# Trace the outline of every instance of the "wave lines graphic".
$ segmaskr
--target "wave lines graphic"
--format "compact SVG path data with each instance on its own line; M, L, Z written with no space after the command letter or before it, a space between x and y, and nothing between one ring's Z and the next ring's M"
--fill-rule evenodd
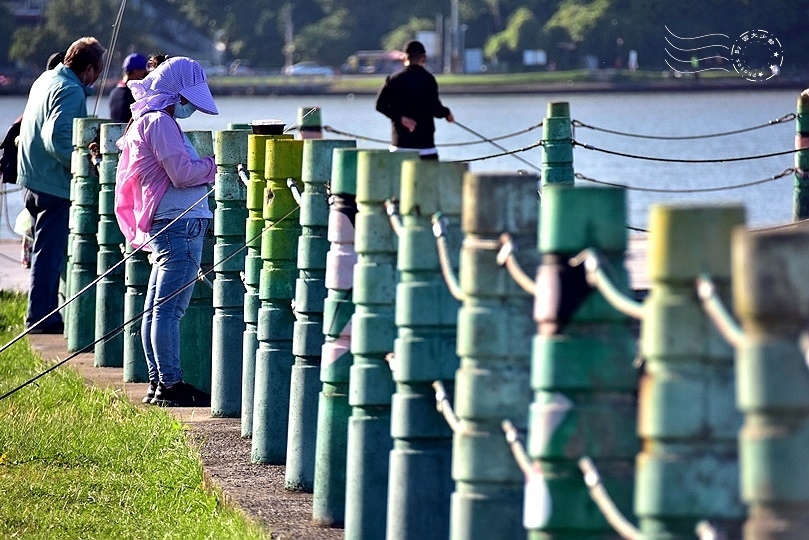
M668 35L663 38L669 46L676 51L687 53L699 53L702 55L716 50L715 54L700 56L694 54L686 59L682 58L676 53L672 53L668 46L663 48L668 58L664 59L667 66L678 73L687 74L693 74L715 70L730 72L721 64L731 62L719 49L730 51L732 43L729 36L722 34L706 34L698 36L688 37L679 36L671 31L666 24L665 29ZM669 35L676 40L685 41L703 40L710 39L710 43L678 43L669 39Z

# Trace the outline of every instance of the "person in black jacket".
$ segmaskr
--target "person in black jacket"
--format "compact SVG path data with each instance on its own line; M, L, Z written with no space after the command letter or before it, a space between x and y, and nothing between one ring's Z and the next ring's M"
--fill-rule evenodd
M440 102L438 85L433 75L425 69L426 59L426 51L423 44L418 41L409 41L405 48L405 65L404 69L388 77L377 97L376 110L389 118L392 124L392 134L391 151L406 149L418 149L421 159L438 160L438 155L434 140L435 127L433 118L444 118L449 122L454 122L454 118L450 110Z
M147 73L147 58L137 53L134 53L127 56L124 61L122 67L124 73L123 77L109 95L109 99L110 117L113 122L126 123L132 118L132 114L130 107L135 101L130 90L125 83L130 80L139 80L144 78Z

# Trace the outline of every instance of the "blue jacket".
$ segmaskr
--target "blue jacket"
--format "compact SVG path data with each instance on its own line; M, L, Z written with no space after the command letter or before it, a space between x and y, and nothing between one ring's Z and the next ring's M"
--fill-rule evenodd
M61 64L54 69L46 71L33 83L23 115L18 148L18 184L34 191L69 199L70 193L73 119L87 117L86 97L92 90L83 84L70 68Z

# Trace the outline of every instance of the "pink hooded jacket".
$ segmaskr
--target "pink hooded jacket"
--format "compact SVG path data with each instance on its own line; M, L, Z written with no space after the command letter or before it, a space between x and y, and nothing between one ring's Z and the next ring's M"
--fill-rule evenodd
M213 157L206 157L196 160L191 159L185 147L182 131L176 120L162 109L178 102L184 90L193 88L198 94L202 85L207 86L204 72L197 62L187 58L177 57L166 61L141 81L130 81L139 85L131 85L136 102L132 106L133 120L117 144L122 151L116 175L115 208L116 217L124 237L135 248L144 246L149 239L149 234L156 209L170 182L180 188L213 183L216 170ZM193 105L197 94L185 96ZM209 104L201 103L205 109L211 110L212 100Z

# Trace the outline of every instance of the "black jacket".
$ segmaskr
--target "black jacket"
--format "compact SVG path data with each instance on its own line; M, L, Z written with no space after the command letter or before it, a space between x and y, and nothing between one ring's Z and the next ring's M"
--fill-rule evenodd
M124 83L119 82L109 95L109 99L110 117L113 122L126 123L131 119L132 115L130 107L135 101L131 91Z
M402 148L422 149L435 147L434 136L435 127L433 118L446 118L451 111L443 105L439 98L438 86L434 76L421 66L411 64L400 71L388 77L377 97L376 110L392 120L392 145ZM401 116L412 118L418 126L410 133L401 123Z

